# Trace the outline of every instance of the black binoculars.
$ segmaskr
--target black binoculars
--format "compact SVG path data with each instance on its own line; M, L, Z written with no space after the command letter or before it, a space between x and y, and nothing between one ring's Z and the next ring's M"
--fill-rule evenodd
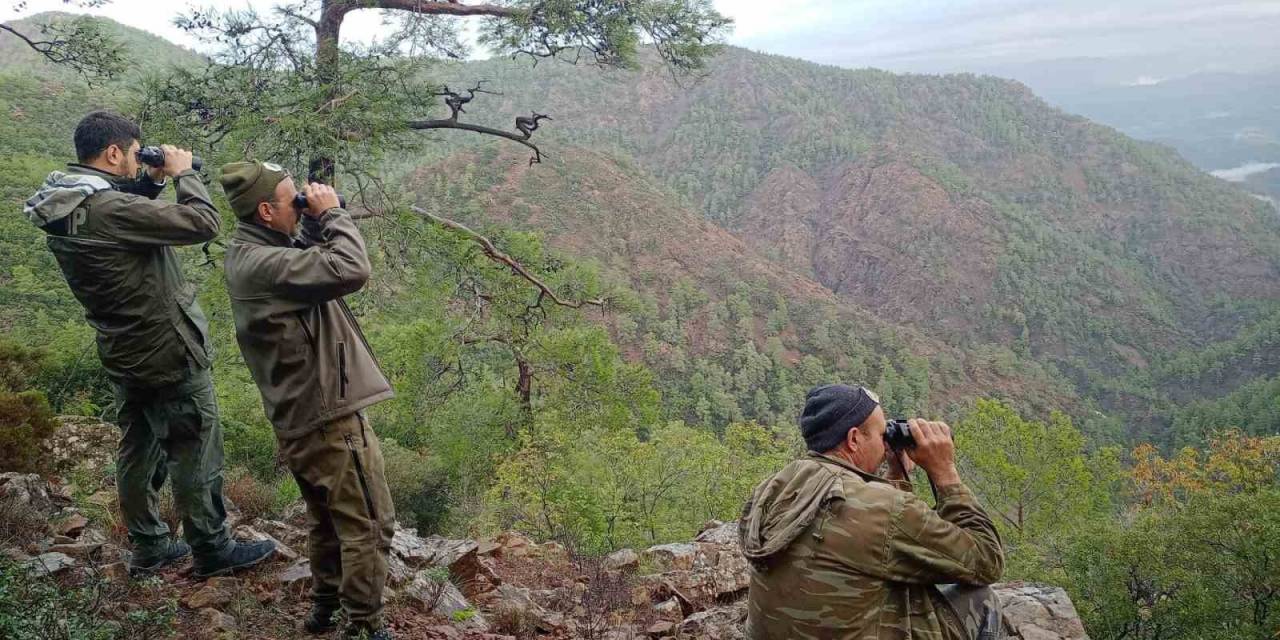
M308 209L308 202L305 194L299 192L294 196L293 203L295 209L301 210ZM338 193L339 207L345 209L346 207L345 197Z
M890 449L897 451L915 447L915 443L908 420L903 419L892 419L887 421L884 438Z
M140 148L137 154L137 158L140 163L159 168L165 166L165 159L163 150L159 147L155 146L149 146ZM203 165L203 161L201 157L193 155L191 164L193 170L200 171Z

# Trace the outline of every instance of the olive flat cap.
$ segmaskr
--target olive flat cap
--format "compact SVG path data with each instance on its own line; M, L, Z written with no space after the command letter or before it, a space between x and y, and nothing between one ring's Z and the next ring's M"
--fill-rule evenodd
M254 161L228 163L221 168L220 182L237 217L241 219L251 219L260 203L271 200L278 184L289 177L289 173L282 167L277 164Z

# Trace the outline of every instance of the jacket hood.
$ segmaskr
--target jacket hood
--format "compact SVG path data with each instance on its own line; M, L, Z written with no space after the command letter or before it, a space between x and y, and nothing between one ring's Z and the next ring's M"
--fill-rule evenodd
M50 173L42 185L25 203L23 211L33 225L42 227L68 216L90 196L101 191L111 190L115 187L104 176L87 173L76 173L74 169L70 172L55 171Z
M804 532L827 502L843 497L840 475L821 462L825 458L812 454L805 458L793 461L776 474L758 486L744 507L739 524L740 543L744 556L753 562L761 562L784 550Z

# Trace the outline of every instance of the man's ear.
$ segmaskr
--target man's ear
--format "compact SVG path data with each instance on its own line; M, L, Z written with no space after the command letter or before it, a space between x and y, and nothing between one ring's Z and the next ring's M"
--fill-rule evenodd
M269 224L273 219L273 213L270 204L267 202L260 202L257 206L257 215L260 221Z
M855 427L848 430L845 437L845 445L852 451L858 450L855 445L856 439L856 435L858 431L859 427Z

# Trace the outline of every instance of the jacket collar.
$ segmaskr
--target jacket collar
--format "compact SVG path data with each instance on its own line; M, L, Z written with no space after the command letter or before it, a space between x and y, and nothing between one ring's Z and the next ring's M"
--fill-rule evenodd
M866 472L856 467L844 460L813 451L809 451L807 455L811 459L821 462L831 463L856 474L865 481L870 482L877 482L889 484L894 484L890 480L878 475Z
M106 180L114 186L118 186L121 182L130 182L132 179L113 174L91 166L73 162L66 164L68 174L82 175L99 177Z
M241 219L238 223L232 238L255 244L286 247L291 247L295 245L293 237L255 222Z

